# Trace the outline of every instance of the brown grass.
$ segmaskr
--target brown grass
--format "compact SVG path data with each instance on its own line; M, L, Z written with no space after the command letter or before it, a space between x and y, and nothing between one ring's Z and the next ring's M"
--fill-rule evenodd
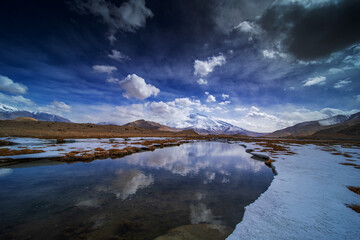
M274 160L270 159L266 161L265 164L266 165L269 167L271 167L273 161L274 162L276 161Z
M357 164L344 162L342 162L338 164L349 166L357 166Z
M89 150L85 151L72 151L68 153L66 153L64 157L60 158L56 158L55 160L58 160L66 162L82 161L86 162L88 161L92 161L96 159L114 158L118 158L142 151L154 151L156 148L156 146L150 145L151 146L142 147L142 148L131 146L126 147L122 149L118 149L114 148L112 149L106 150L102 148L95 148L93 153L89 153L91 152ZM170 144L166 144L169 142L165 141L162 143L164 144L158 147L165 147L174 146L175 143L170 139L169 138ZM175 145L179 145L183 143L186 143L187 141L178 142L178 139Z
M46 152L43 150L37 150L27 149L15 150L11 150L8 148L4 148L0 149L0 156L10 156L17 155L30 154Z
M284 143L274 143L273 141L269 142L268 141L264 142L258 142L257 144L265 148L259 151L262 152L269 152L274 155L275 154L291 155L295 154L294 152L290 151L290 148L286 146L284 146Z
M350 159L346 159L346 161L356 162L356 160Z
M348 186L347 187L348 189L353 192L359 195L360 195L360 187Z

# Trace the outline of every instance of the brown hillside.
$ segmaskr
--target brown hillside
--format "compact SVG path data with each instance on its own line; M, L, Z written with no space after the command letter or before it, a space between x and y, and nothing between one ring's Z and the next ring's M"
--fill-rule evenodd
M158 137L177 137L198 136L198 134L193 131L167 132L154 129L146 129L138 127L126 126L104 125L71 123L38 121L24 121L2 120L0 122L0 137L10 136L17 137L28 137L51 138L104 138L127 137L145 137L149 136Z
M169 127L155 122L149 121L143 120L145 119L141 119L139 120L125 124L126 125L122 125L125 126L138 127L146 129L152 129L161 131L165 131L174 132L179 130L175 130Z

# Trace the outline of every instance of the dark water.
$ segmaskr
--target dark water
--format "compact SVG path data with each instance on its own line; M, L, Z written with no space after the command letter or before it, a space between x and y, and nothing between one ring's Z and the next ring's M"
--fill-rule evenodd
M251 159L240 145L214 142L200 142L135 154L119 159L100 160L87 163L40 165L15 166L5 169L0 169L0 239L151 239L164 234L170 229L183 225L207 223L225 226L232 229L241 221L245 207L257 199L269 186L273 178L273 172L261 162Z

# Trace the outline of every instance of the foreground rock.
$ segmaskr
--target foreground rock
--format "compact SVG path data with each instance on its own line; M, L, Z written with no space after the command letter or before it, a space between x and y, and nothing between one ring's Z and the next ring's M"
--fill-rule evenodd
M267 155L263 153L251 151L250 153L249 151L249 153L258 158L260 158L266 160L267 160L271 158Z

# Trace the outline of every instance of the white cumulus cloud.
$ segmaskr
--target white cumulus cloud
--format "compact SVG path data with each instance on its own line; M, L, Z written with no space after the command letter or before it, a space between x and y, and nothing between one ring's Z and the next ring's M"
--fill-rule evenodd
M216 66L220 66L226 63L226 60L224 56L222 55L218 55L220 56L214 56L209 58L205 61L197 60L194 61L194 75L202 76L202 77L206 76L213 71Z
M14 81L9 78L5 76L0 75L0 91L4 91L19 94L23 94L27 92L28 88L24 85L19 83L15 83Z
M216 102L216 98L212 95L210 95L212 94L208 95L206 102Z
M120 86L126 91L123 95L124 97L129 98L135 98L143 100L153 95L153 96L157 96L157 95L160 91L159 89L154 86L150 84L147 84L144 79L140 77L135 74L131 74L133 75L128 75L126 78L119 82Z

